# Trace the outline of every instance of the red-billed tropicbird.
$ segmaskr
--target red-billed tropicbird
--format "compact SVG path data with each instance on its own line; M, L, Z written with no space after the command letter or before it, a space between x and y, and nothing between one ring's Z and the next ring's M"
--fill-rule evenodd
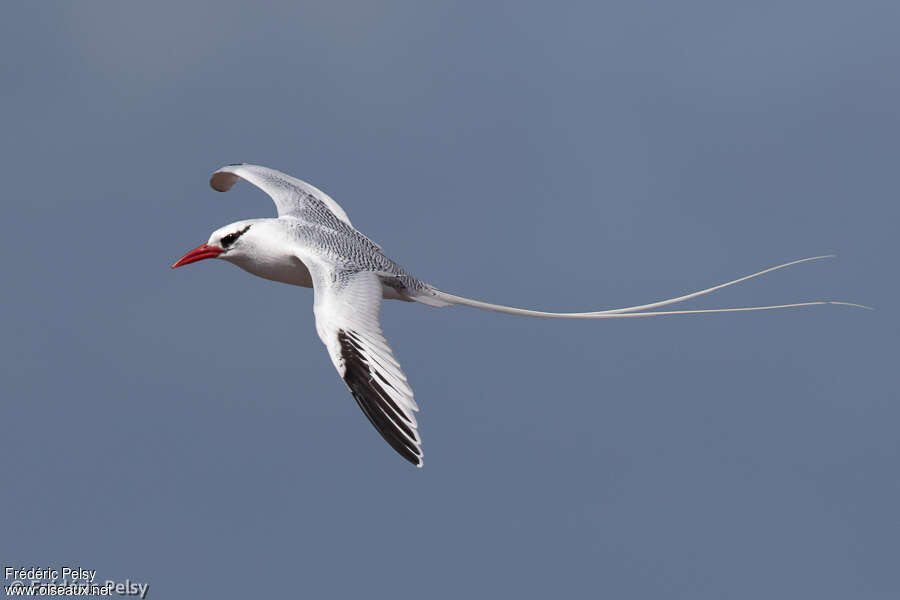
M719 285L674 298L631 307L584 313L556 313L522 309L483 302L446 293L412 276L384 254L381 247L353 227L345 211L329 196L310 184L268 167L233 163L212 174L209 184L217 191L226 192L241 178L260 188L275 201L278 217L243 220L217 229L204 244L182 256L171 268L210 258L222 258L255 275L275 281L313 288L316 330L338 372L348 386L360 407L384 439L403 457L420 468L424 462L414 411L418 410L407 380L385 339L379 323L379 311L382 298L415 301L437 308L457 304L499 312L535 317L593 319L628 318L669 315L766 310L828 304L858 305L843 302L813 301L779 305L701 310L651 311L656 308L687 300L791 265L830 257L818 256L792 261Z

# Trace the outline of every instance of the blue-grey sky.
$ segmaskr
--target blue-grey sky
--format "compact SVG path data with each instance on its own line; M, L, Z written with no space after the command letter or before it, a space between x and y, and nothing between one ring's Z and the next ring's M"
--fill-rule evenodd
M0 319L3 485L2 566L81 566L105 578L151 582L149 598L502 597L892 599L900 595L900 407L898 397L897 169L900 134L900 8L896 2L779 1L775 2L402 2L240 3L10 2L0 20L4 279ZM799 266L692 303L699 308L828 298L876 305L875 313L830 307L778 312L596 322L542 321L455 308L386 303L382 326L416 391L426 468L417 471L392 452L363 417L315 335L311 291L256 279L219 260L171 271L168 265L226 222L275 214L270 199L247 184L221 195L207 188L208 174L223 164L246 161L272 166L309 181L334 196L360 228L409 271L445 290L486 300L552 310L596 310L671 297L802 256L836 252L837 260Z

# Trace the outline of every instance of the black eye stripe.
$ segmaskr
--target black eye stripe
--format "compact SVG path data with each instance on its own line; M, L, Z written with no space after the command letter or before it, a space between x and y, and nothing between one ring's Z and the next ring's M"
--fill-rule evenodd
M240 231L229 234L221 238L221 242L222 246L226 248L230 246L242 235L250 228L250 224Z

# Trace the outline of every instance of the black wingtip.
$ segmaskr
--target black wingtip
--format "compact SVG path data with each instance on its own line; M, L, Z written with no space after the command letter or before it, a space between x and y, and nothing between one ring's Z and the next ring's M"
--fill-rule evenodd
M383 387L381 382L373 376L361 353L361 348L351 334L339 329L338 336L345 368L344 380L364 414L389 445L406 460L418 467L422 467L422 453L419 447L408 438L417 438L415 431L401 417L402 413Z

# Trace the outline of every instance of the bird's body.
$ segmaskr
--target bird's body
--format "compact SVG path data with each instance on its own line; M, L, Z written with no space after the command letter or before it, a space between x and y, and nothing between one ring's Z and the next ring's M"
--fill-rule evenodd
M254 254L224 255L224 259L259 277L283 283L310 288L314 287L310 271L306 263L296 255L306 250L337 267L349 270L364 270L382 273L388 283L384 284L384 298L407 298L398 294L398 288L414 290L424 289L425 285L405 272L400 266L383 254L381 249L356 230L341 222L315 222L295 217L255 219L238 222L227 227L237 225L252 226L260 241L256 246ZM284 248L291 248L293 252L286 253Z
M324 192L300 180L266 167L242 164L226 166L213 174L210 183L215 190L226 191L239 179L245 179L270 195L278 208L278 217L238 221L214 231L207 242L184 256L172 268L207 258L222 258L261 278L314 289L314 310L317 332L336 368L371 423L396 451L415 465L422 466L421 444L414 412L418 409L406 378L381 332L378 315L382 298L413 301L437 307L459 304L500 312L536 317L596 319L772 309L828 303L821 301L772 306L706 310L646 312L651 309L695 297L785 266L825 257L801 259L695 293L640 306L586 313L547 313L487 303L446 293L411 275L385 254L380 246L354 228L344 210Z

